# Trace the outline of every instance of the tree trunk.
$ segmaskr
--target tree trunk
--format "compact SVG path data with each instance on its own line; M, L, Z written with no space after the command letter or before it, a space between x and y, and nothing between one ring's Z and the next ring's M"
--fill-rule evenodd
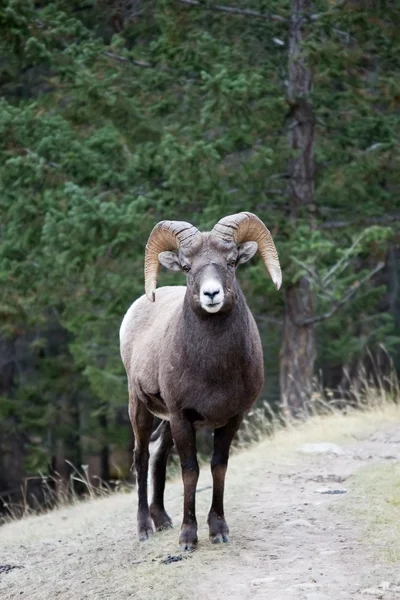
M56 479L57 489L57 496L60 500L64 499L68 496L71 485L71 475L75 469L79 471L81 469L82 457L80 430L80 418L79 405L75 395L62 394L58 400L57 405L57 414L56 429L52 461L52 467ZM83 486L78 482L72 482L72 486L75 491L79 493Z
M311 228L314 228L314 121L313 111L309 98L312 82L311 73L305 62L302 46L305 36L304 28L311 0L292 0L290 26L288 100L290 108L288 140L293 153L289 166L290 179L289 190L290 219L307 218ZM281 403L286 414L298 414L310 397L314 364L316 353L314 326L304 322L315 314L315 301L308 278L304 276L285 291L286 306L281 350L280 377Z
M283 340L280 355L280 382L282 406L286 415L298 416L302 414L304 407L311 396L314 362L316 354L314 331L314 325L300 325L297 320L314 316L315 312L314 297L310 289L310 283L306 277L302 277L296 285L288 288L285 292L285 315L283 331Z
M101 479L104 481L109 481L110 477L110 473L109 456L110 455L108 443L108 421L107 416L105 411L107 407L103 407L104 412L100 414L98 418L101 431L101 448L100 452L101 464Z
M24 465L25 454L24 439L19 430L18 414L12 413L5 417L0 425L0 493L12 492L14 498L19 495L21 483L26 475ZM0 335L0 396L12 400L15 383L15 372L16 368L15 345L14 341Z

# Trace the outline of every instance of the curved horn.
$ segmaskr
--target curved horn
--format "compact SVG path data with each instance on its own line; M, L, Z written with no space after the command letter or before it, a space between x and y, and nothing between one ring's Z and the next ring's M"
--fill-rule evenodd
M234 239L236 244L252 241L258 243L258 250L269 273L276 288L279 289L282 282L282 274L276 249L270 232L259 218L255 214L248 212L242 212L222 218L214 227L213 231L219 236L228 241Z
M194 226L189 223L181 221L160 221L153 229L146 244L145 255L145 265L144 269L145 277L145 292L148 298L151 302L155 302L155 292L157 284L157 278L160 268L160 264L158 258L159 253L169 250L175 250L182 246L187 246L192 243L195 236L200 233Z

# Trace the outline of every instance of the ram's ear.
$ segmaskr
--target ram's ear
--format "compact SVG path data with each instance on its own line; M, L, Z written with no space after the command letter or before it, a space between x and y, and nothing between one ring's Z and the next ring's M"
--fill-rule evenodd
M176 253L169 251L165 251L158 254L158 259L161 264L168 269L175 271L181 271L182 269L179 260L178 256Z
M258 249L258 244L252 241L250 242L246 242L238 246L238 250L237 265L244 263L251 259L254 256Z

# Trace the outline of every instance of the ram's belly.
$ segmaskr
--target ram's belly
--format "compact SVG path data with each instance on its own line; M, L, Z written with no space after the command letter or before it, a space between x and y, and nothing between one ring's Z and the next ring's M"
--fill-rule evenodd
M150 412L154 415L160 418L165 420L169 420L169 415L168 410L165 403L160 394L146 394L142 392L140 399L145 405Z

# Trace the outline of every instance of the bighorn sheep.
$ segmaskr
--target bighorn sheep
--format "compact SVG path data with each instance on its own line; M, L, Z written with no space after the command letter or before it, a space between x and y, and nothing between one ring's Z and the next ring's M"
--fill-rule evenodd
M188 222L162 221L156 225L150 235L145 252L145 295L134 302L124 317L120 331L121 355L127 373L129 392L129 412L135 436L134 462L137 476L138 498L138 534L142 541L153 533L153 522L157 531L171 526L171 520L164 508L164 491L167 459L174 442L180 458L184 488L184 513L179 543L187 550L192 550L197 542L197 523L195 513L195 496L199 470L196 454L196 427L205 425L214 428L214 449L211 462L213 485L212 502L208 517L211 542L229 542L229 529L224 517L223 495L230 445L246 411L252 406L261 391L264 381L262 348L256 324L235 277L236 267L252 258L258 250L275 285L279 289L282 279L278 256L270 232L255 214L243 212L220 219L211 232L201 233ZM172 270L186 272L187 286L172 286L156 289L160 264ZM163 420L153 436L157 447L152 459L153 493L149 508L147 496L147 482L150 440L154 414Z

